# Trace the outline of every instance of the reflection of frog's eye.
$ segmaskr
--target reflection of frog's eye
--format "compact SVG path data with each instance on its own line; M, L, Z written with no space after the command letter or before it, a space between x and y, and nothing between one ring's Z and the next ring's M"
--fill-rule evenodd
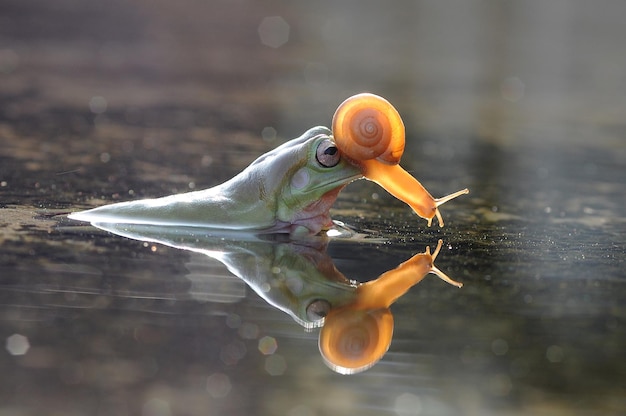
M326 317L330 310L331 306L329 302L323 299L316 299L309 304L306 309L306 314L308 319L312 322L318 321Z
M328 168L336 166L339 162L340 158L340 154L336 146L333 141L327 140L323 140L318 146L316 152L316 158L319 163L324 167L328 167Z

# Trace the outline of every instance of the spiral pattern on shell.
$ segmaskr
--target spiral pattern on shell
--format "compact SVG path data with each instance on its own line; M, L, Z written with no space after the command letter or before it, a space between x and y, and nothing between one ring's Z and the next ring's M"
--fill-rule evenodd
M405 146L405 131L403 122L398 112L387 100L374 94L362 93L346 99L337 109L333 117L332 128L335 141L341 152L351 159L358 161L375 159L383 163L392 165L399 163Z
M350 374L365 370L377 362L385 353L389 347L393 330L393 318L389 310L365 311L356 311L348 309L335 314L333 310L326 318L326 321L320 333L319 345L322 355L329 366L340 373Z

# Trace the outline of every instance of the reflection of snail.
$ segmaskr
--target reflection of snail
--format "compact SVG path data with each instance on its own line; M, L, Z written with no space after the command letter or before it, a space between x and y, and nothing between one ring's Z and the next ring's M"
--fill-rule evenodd
M320 332L319 341L319 347L326 364L334 370L342 374L354 374L369 368L382 358L389 348L393 332L393 317L389 308L373 310L354 310L348 306L331 310Z
M353 302L330 310L320 331L319 344L320 351L327 365L341 374L353 374L368 369L381 359L390 346L393 330L393 317L389 309L392 303L425 277L429 273L435 274L446 282L458 287L463 285L451 279L433 264L443 244L440 239L433 255L428 246L425 252L416 255L396 268L385 273L375 280L360 285L356 288L357 296Z
M364 93L347 98L337 109L332 120L333 134L338 147L345 156L361 167L364 176L380 185L397 198L407 203L421 217L427 219L430 227L433 217L437 217L440 226L444 225L443 220L438 208L442 204L461 195L469 193L468 188L438 199L433 198L422 185L399 165L405 143L405 130L401 117L393 106L385 99L374 94Z

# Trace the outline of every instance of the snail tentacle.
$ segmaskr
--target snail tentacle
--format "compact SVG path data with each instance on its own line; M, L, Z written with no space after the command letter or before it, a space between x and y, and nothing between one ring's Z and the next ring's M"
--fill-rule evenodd
M460 288L464 285L462 283L455 281L448 276L434 265L434 262L441 249L443 244L443 240L439 239L437 246L434 252L431 256L432 262L430 273L434 274L444 281L456 287ZM430 249L428 246L426 249L426 254L430 254Z
M434 199L435 205L436 207L435 214L438 220L439 226L442 227L444 226L444 222L441 214L438 208L441 205L459 196L470 193L469 188L465 188L465 189L458 191L446 196L439 198ZM430 227L433 218L430 218L428 224Z

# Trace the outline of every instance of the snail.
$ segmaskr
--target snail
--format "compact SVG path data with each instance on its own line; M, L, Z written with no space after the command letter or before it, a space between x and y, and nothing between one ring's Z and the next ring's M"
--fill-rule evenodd
M389 307L401 296L431 272L446 282L460 288L463 284L453 280L435 266L434 262L441 249L443 243L440 239L434 253L430 254L430 247L401 264L397 268L384 273L376 279L356 286L355 301L335 308L331 308L326 317L319 336L319 349L326 364L335 371L342 374L354 374L372 367L387 351L391 343L393 332L393 318Z
M433 198L423 185L402 168L399 164L405 145L405 130L403 122L397 110L384 98L370 93L361 93L348 98L337 108L332 121L332 130L335 141L342 154L360 167L364 176L368 179L377 183L394 196L408 204L416 214L427 220L430 227L434 216L438 219L439 226L443 228L444 222L438 207L456 197L470 192L467 188L440 198Z

